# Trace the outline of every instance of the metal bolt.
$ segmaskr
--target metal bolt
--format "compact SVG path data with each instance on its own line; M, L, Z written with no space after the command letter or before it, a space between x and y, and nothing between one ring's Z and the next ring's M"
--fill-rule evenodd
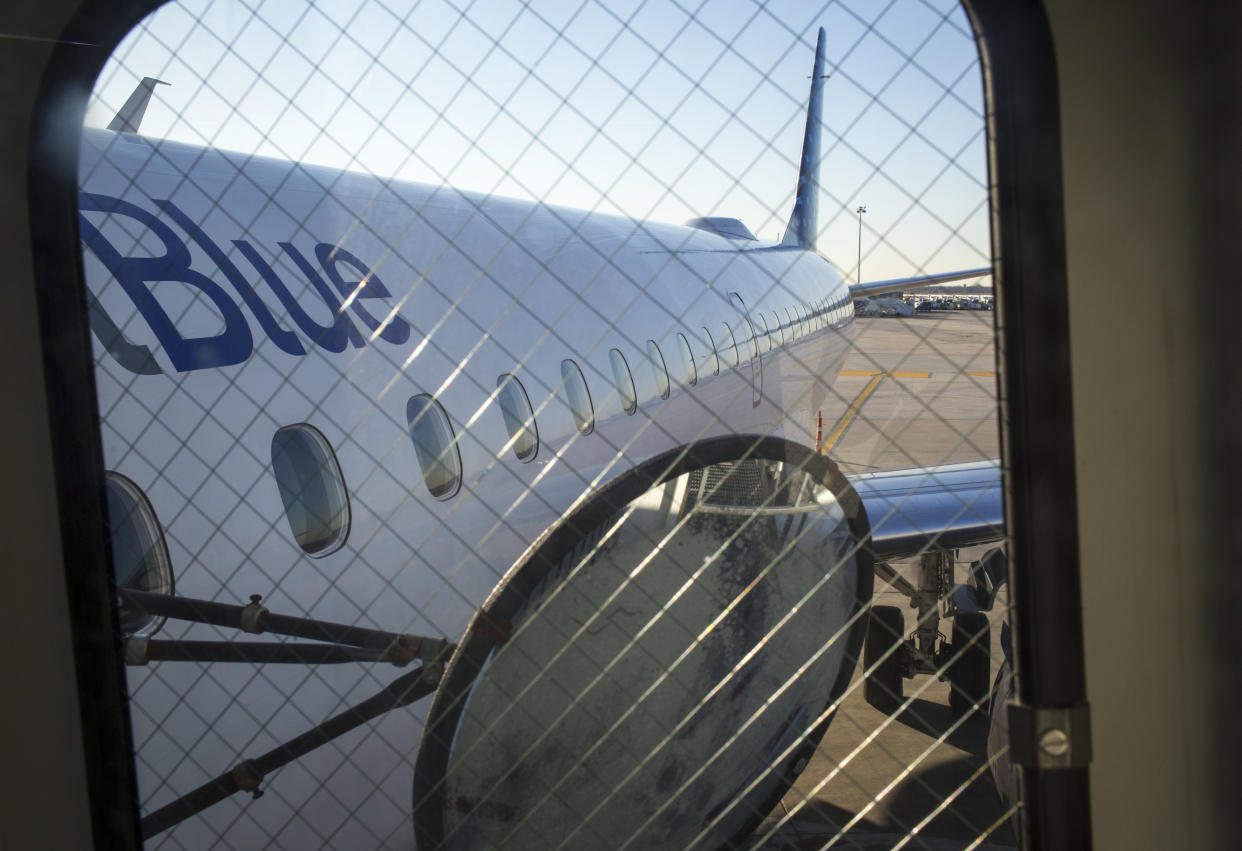
M1067 734L1061 729L1053 728L1044 731L1041 735L1039 741L1039 748L1045 754L1052 757L1062 757L1070 750L1070 742Z

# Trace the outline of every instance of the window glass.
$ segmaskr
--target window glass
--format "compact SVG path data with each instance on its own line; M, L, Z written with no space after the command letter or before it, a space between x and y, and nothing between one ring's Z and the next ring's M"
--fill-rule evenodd
M506 428L512 442L512 448L519 461L528 462L536 456L539 444L537 429L534 419L534 413L527 394L519 380L511 374L503 374L497 378L497 398Z
M798 335L798 327L794 320L793 313L787 306L784 310L787 317L787 327L789 330L788 340L796 339Z
M411 398L407 404L407 421L425 483L431 495L440 500L447 500L457 493L461 483L462 469L460 456L451 424L441 405L429 395L421 394Z
M760 333L760 339L764 342L765 350L770 352L773 347L773 342L771 329L768 324L766 316L760 311L757 314L760 320L761 329L757 329Z
M723 323L723 328L720 349L722 357L726 364L736 367L739 363L739 357L737 349L736 340L732 331L727 323Z
M346 486L334 452L329 442L317 428L305 423L282 427L276 431L271 442L272 467L285 510L285 515L296 543L309 556L319 558L334 552L344 544L350 527L351 516Z
M633 380L628 364L622 353L617 348L610 349L609 355L619 400L622 408L626 414L634 414L637 408L637 398Z
M593 406L585 378L577 364L573 360L567 359L561 363L562 386L576 426L579 432L584 435L592 432L594 425L594 415Z
M661 398L668 399L670 392L670 383L666 365L657 343L653 340L647 340L647 357L658 392Z
M682 363L682 370L683 380L689 385L695 385L697 382L697 370L694 361L692 349L688 340L683 333L677 333L678 349Z
M164 594L173 594L173 572L162 528L148 499L137 485L122 475L110 471L105 474L106 494L110 542L117 588ZM121 629L124 634L146 633L150 634L158 630L163 620L121 603L119 612Z
M704 338L704 343L708 351L708 357L707 362L710 366L713 375L718 375L720 368L720 362L716 345L714 340L710 332L706 327L702 327Z
M782 345L785 343L785 337L781 322L776 311L771 311L773 335L776 335L776 343Z
M757 335L753 324L750 318L748 309L738 293L734 292L730 294L730 301L739 313L739 319L736 337L745 341L749 340L749 359L754 360L758 358L759 354ZM739 351L738 357L742 356Z

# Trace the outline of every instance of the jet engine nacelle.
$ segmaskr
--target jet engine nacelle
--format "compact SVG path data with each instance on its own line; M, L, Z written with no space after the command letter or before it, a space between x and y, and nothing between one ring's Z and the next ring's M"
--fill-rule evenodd
M420 848L618 847L659 848L716 847L751 832L804 768L850 679L860 650L873 578L865 513L847 481L825 457L781 439L738 436L700 442L660 455L612 482L543 536L509 572L473 621L444 673L427 721L414 778L415 825Z

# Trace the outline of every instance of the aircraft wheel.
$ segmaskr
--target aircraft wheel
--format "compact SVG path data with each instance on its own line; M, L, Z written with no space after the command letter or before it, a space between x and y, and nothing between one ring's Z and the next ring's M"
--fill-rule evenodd
M946 674L950 685L950 706L955 715L963 715L973 712L986 715L989 689L990 649L990 630L986 615L982 613L960 613L954 618L952 643L950 653L958 657L948 666Z
M900 706L903 695L903 676L900 645L905 636L903 612L896 606L873 606L864 649L864 665L871 673L867 675L864 684L864 695L867 702L881 712L892 713Z

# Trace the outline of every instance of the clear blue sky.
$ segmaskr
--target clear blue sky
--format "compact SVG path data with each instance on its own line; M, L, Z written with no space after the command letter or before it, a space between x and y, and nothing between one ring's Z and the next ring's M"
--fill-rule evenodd
M306 2L298 0L195 0L162 6L120 46L98 82L88 124L104 125L143 75L165 79L143 123L144 134L436 183L676 223L697 215L734 216L767 240L784 230L792 203L816 33L826 27L830 78L826 83L820 249L854 280L857 260L857 205L868 207L862 225L864 280L985 265L989 248L982 87L978 58L966 17L953 0L814 2L788 0L759 4L745 0L537 0Z

